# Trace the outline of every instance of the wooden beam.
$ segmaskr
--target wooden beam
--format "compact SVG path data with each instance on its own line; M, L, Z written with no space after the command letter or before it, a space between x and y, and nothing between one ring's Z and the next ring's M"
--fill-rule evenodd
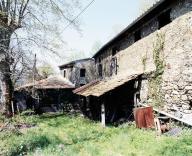
M137 96L141 93L138 91L134 93L134 107L137 108L138 106L138 100Z
M105 106L104 101L101 105L101 123L104 128L105 126Z

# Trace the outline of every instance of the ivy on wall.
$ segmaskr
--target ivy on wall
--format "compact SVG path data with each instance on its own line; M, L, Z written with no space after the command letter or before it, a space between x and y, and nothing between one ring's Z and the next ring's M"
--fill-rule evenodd
M152 101L151 105L158 107L160 107L164 105L163 98L163 94L161 88L162 80L162 76L164 72L165 65L163 53L165 42L165 34L159 33L157 33L157 39L155 43L153 45L153 57L156 68L156 70L149 79L149 88L148 99L151 99Z
M146 69L147 57L148 56L143 56L142 59L143 69L145 72Z

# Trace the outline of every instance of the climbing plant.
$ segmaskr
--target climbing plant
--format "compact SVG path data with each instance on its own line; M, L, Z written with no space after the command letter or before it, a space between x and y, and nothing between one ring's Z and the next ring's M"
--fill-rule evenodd
M157 39L155 43L153 45L153 55L154 63L156 67L156 69L155 71L149 79L149 93L148 98L152 100L152 105L157 107L161 107L162 106L164 102L163 101L163 94L161 90L162 78L163 72L164 74L164 69L165 65L163 53L165 42L165 34L159 33L157 33Z
M142 60L143 67L144 72L146 69L147 57L148 56L143 56L141 62Z

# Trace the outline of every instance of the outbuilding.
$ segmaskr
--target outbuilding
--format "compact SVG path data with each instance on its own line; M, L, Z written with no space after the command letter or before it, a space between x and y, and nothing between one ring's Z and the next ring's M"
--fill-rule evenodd
M33 109L38 113L42 113L48 111L57 112L55 111L63 110L68 111L76 108L72 108L75 106L76 99L76 95L74 95L72 91L75 87L74 86L70 81L66 79L61 76L52 76L45 79L27 84L16 89L15 94L15 103L16 107L20 110Z

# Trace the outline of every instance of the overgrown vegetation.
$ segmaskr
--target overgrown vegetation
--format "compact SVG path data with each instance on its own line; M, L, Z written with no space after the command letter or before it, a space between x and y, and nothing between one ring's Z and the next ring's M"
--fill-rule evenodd
M75 155L84 156L104 156L108 155L113 156L121 155L132 156L141 156L139 155L148 156L173 156L182 156L180 155L190 156L192 153L192 148L191 144L192 140L190 131L185 135L178 137L170 137L166 136L156 137L155 131L149 130L144 130L136 129L133 124L125 124L118 127L112 127L102 128L100 124L78 116L71 116L61 115L56 115L33 116L27 117L23 116L17 117L11 121L13 124L24 123L36 124L36 126L32 128L28 129L19 129L20 133L15 133L11 131L1 132L0 135L1 142L0 143L0 155L17 156L15 155L48 156L52 155L55 156L77 156Z
M142 59L143 69L145 72L146 69L147 57L148 56L143 56Z
M152 76L149 80L149 99L153 100L152 101L152 105L159 107L163 106L163 93L161 91L162 79L162 75L164 72L164 68L165 66L163 53L165 41L165 35L160 33L157 33L157 40L155 44L154 42L153 48L154 46L153 53L153 57L156 68L156 70L152 75Z

